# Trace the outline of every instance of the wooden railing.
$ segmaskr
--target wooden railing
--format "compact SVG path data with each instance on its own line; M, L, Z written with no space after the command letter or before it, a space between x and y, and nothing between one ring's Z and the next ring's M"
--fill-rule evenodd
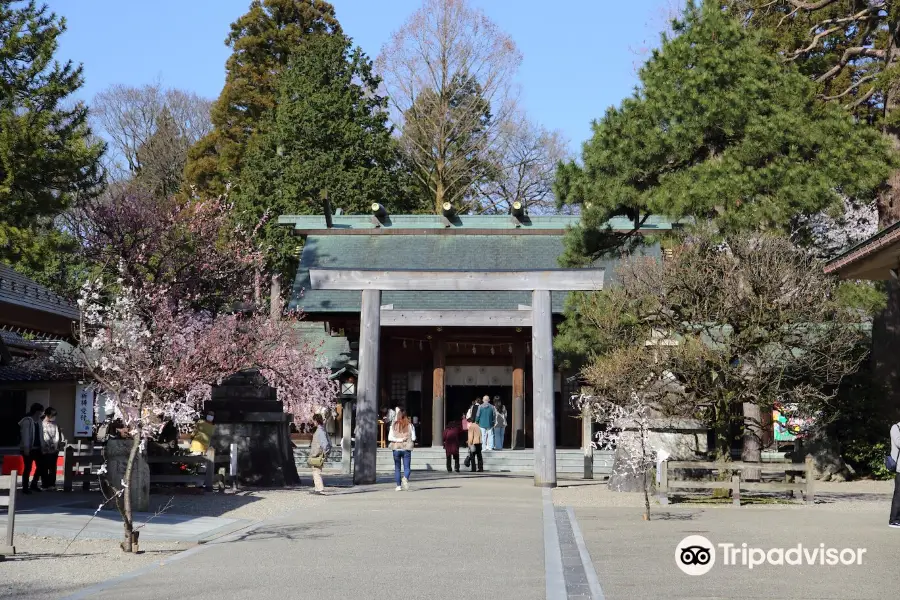
M803 463L763 463L729 462L675 461L664 461L660 474L660 482L658 492L661 504L667 504L669 495L673 490L688 489L731 489L733 505L740 506L741 490L773 492L786 491L803 493L808 504L814 502L814 477L811 457ZM710 481L679 479L675 478L675 472L681 470L696 470L712 472L716 471L722 474L732 473L730 480ZM783 482L742 481L740 474L745 471L760 473L777 473L783 476ZM803 473L804 482L790 481L794 477L790 473Z
M145 456L147 464L206 465L205 472L200 474L150 474L150 484L168 483L200 485L210 490L214 487L216 476L216 464L230 464L230 453L216 455L215 450L211 448L203 455L186 455L182 456L172 455ZM64 491L71 492L75 482L81 482L84 491L90 491L91 483L98 478L97 467L105 463L105 458L90 445L82 447L68 446L65 450L63 473Z
M91 484L98 476L95 467L98 467L104 463L104 459L92 445L79 442L76 446L68 445L65 450L63 465L63 484L65 492L72 492L74 482L81 482L83 491L90 491Z
M145 460L149 464L198 465L205 465L205 471L200 474L150 474L150 484L166 483L185 484L193 484L203 486L208 490L212 490L216 481L216 464L229 464L231 459L229 453L217 455L213 448L209 448L204 455L168 456L147 456Z
M0 493L0 507L7 506L7 512L6 541L5 545L0 545L0 561L6 555L15 555L14 537L15 521L17 481L18 475L17 471L13 469L8 476L9 484L5 494Z

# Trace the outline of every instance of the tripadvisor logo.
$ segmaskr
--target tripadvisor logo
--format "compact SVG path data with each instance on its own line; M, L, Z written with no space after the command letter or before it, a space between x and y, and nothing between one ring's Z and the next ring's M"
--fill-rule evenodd
M813 566L862 565L866 548L846 548L840 549L828 547L823 544L811 547L800 544L789 548L774 548L766 549L750 546L746 543L739 544L725 543L714 544L704 536L692 535L683 539L676 547L675 560L678 567L686 574L696 576L708 573L716 563L718 555L723 566L745 567L749 569L762 565L781 566Z

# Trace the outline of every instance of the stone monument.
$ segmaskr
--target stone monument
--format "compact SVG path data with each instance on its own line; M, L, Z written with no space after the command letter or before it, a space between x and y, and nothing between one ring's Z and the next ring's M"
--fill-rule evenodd
M122 488L121 483L125 478L128 460L133 444L133 439L110 439L106 443L102 453L107 465L107 472L105 478L105 484L117 492ZM136 512L148 512L150 503L150 470L144 454L139 451L135 457L130 478L131 500L131 509ZM110 504L108 508L114 508Z
M284 413L282 402L277 400L277 391L268 385L258 372L249 371L233 375L212 389L211 399L204 404L204 411L214 411L216 427L210 442L218 456L228 454L232 443L237 444L238 465L238 482L243 485L274 487L299 484L300 479L296 469L290 435L291 416Z

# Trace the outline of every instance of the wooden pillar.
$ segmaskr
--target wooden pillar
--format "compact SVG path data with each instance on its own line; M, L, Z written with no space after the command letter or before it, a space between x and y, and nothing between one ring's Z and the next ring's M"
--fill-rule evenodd
M432 406L432 447L438 447L442 446L442 433L446 423L445 406L445 381L446 359L446 346L444 342L440 340L436 340L434 344Z
M550 291L536 289L533 293L532 312L532 365L534 416L534 447L535 485L539 487L556 487L556 455L554 387L551 297Z
M376 450L378 431L377 414L379 395L379 359L381 290L362 290L360 335L359 346L359 369L357 387L357 423L355 457L354 484L373 484L376 480Z
M342 438L341 442L342 454L341 468L344 475L349 475L351 472L352 433L352 404L349 400L342 404Z
M512 403L511 426L511 448L516 450L520 445L524 448L524 407L525 388L524 373L525 361L524 344L520 342L514 345L512 383L512 395L513 399Z

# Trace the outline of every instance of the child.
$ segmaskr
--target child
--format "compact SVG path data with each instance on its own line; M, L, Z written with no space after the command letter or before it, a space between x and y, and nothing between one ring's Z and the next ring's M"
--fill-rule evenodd
M451 420L448 424L443 433L443 444L446 455L446 464L448 473L452 472L451 465L451 456L454 462L457 474L460 470L459 459L459 441L461 433L461 429L459 423Z

